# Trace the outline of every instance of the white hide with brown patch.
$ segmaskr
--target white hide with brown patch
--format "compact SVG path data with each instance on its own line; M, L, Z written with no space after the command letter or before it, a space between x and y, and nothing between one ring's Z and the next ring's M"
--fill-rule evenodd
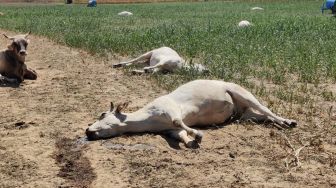
M291 120L280 117L271 112L268 108L260 104L256 98L249 92L237 84L214 80L195 80L181 86L171 93L158 98L137 111L132 113L122 113L121 110L127 106L127 103L113 107L107 112L102 114L99 120L90 126L86 131L88 139L92 140L112 137L127 133L150 132L171 131L175 137L180 139L189 147L193 147L196 143L200 143L202 137L202 133L189 127L198 126L206 126L223 123L234 117L243 120L251 119L260 122L271 121L284 127L292 127L296 126L296 122ZM190 139L190 136L194 137L194 140Z

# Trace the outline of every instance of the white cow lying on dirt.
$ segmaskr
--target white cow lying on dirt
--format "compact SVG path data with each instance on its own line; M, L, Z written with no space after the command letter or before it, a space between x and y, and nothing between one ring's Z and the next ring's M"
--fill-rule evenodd
M98 121L93 124L86 130L86 134L89 140L93 140L113 137L125 133L153 132L168 131L175 137L185 143L187 147L195 147L200 143L203 135L201 132L189 127L196 126L208 126L214 124L221 124L234 118L238 118L242 120L251 120L259 122L271 121L279 125L278 128L291 127L295 127L297 123L293 120L285 119L274 114L266 107L260 104L256 98L249 92L237 84L214 80L195 80L181 86L171 93L160 97L134 113L123 113L120 111L127 106L127 102L116 107L111 103L111 109L105 113L102 114ZM191 140L188 135L192 136L196 139Z
M186 64L184 59L180 57L178 53L174 50L168 47L162 47L150 51L136 58L126 62L122 62L117 64L114 64L113 67L114 68L130 65L136 63L145 63L149 62L149 66L145 67L144 66L144 70L133 70L133 73L145 73L164 72L162 73L169 72L174 72L174 70L179 69L183 67L188 68L192 68L198 71L199 72L207 72L207 70L204 66L200 64L196 64L188 65Z

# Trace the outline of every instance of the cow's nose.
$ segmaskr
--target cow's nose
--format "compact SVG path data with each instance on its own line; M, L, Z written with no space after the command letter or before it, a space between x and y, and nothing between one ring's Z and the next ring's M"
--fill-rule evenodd
M26 53L27 52L23 51L18 52L21 54L19 55L26 55Z
M89 140L96 140L97 138L96 132L94 131L90 131L88 127L85 132L88 139Z

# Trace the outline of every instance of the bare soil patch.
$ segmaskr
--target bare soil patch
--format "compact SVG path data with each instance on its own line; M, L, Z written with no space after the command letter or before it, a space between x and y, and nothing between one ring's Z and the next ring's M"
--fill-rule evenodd
M108 109L110 101L116 102L131 101L129 111L134 111L153 99L166 93L146 76L133 76L125 74L120 70L112 69L110 65L120 60L117 58L108 60L94 56L84 51L59 45L45 38L31 36L28 50L27 65L37 71L38 77L37 81L26 81L19 87L0 87L0 180L0 187L163 187L331 187L336 186L336 166L335 157L336 151L335 124L336 118L335 101L331 100L327 101L330 92L335 96L334 86L328 84L322 87L326 90L325 95L320 95L321 88L306 88L312 99L310 104L291 104L268 94L262 95L257 89L253 91L274 111L281 115L298 120L299 127L292 130L282 131L251 123L238 124L234 123L223 126L213 126L203 130L205 134L199 149L188 149L182 144L159 134L124 135L113 139L83 143L87 146L76 146L74 141L83 137L88 124L94 122L100 113ZM305 145L298 155L301 163L300 167L294 166L292 152ZM1 48L5 48L7 41L0 37ZM301 85L288 87L302 92ZM271 85L268 90L276 90L277 86ZM78 184L78 177L87 181ZM303 93L294 100L308 96Z

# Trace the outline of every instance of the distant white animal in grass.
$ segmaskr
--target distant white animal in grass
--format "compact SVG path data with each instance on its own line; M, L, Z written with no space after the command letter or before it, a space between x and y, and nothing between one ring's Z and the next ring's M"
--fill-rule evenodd
M259 11L264 10L263 8L259 7L254 7L250 9L253 10L258 10L256 11L261 10Z
M113 68L121 67L131 65L137 63L149 63L149 66L144 67L143 70L134 70L131 72L140 74L143 73L152 73L159 72L164 73L169 72L173 72L178 69L185 68L189 69L193 69L199 72L208 72L207 68L200 64L194 64L188 65L182 57L180 57L178 53L174 50L168 47L162 47L155 49L145 53L138 57L129 61L123 62L118 63L113 65Z
M252 25L249 21L245 20L241 21L240 21L238 25L239 28L243 28L252 26Z
M122 110L126 108L129 103L125 103L115 106L111 102L111 108L106 112L101 114L100 118L86 130L86 134L89 140L94 140L114 137L126 133L156 132L169 131L172 136L182 141L188 147L197 147L201 141L203 136L202 132L190 127L199 126L205 127L215 124L221 124L232 119L249 120L262 123L269 121L274 122L280 128L291 128L297 125L296 121L290 119L286 119L271 112L267 107L262 105L251 93L242 87L236 84L217 80L195 80L181 86L169 94L159 97L142 108L132 113L123 113ZM194 137L193 141L189 136Z
M134 14L132 13L127 11L123 11L117 14L120 16L131 16Z

